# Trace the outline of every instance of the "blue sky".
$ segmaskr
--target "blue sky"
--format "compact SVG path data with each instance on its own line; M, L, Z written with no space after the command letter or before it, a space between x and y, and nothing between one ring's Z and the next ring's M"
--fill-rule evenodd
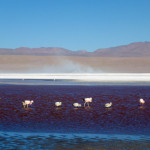
M29 47L31 48L36 47L61 47L75 51L85 49L88 51L93 51L99 48L106 48L115 46L124 45L134 42L139 42L150 41L150 0L0 0L0 48L6 48Z

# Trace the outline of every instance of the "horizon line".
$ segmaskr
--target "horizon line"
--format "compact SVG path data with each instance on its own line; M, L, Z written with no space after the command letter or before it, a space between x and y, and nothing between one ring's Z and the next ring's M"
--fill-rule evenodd
M34 47L22 46L14 48L5 48L7 47L3 48L0 48L1 49L12 49L13 50L21 48L35 49L46 48L59 48L64 49L75 52L78 51L83 51L83 50L87 52L93 52L99 49L105 49L118 47L122 46L126 46L131 44L140 43L150 43L150 41L146 41L140 42L142 41L138 41L136 42L131 42L127 44L124 44L113 46L101 48L98 48L92 51L89 51L85 49L73 50L72 51L69 47L69 49L67 48L56 46L50 46L46 47L44 46L38 47Z

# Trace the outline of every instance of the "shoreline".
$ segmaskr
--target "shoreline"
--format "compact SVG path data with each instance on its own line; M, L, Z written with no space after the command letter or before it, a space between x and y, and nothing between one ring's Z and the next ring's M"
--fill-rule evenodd
M150 82L150 73L71 73L53 74L40 74L34 73L30 74L28 73L24 74L18 73L2 74L1 72L0 77L0 79L23 79L21 80L28 79L40 79L57 80L73 80L86 82L85 81L91 82L95 81L104 82Z
M85 86L111 86L115 85L114 86L120 85L125 86L150 86L150 82L116 82L118 81L114 82L100 81L94 82L96 81L90 82L92 81L82 81L70 80L72 81L68 80L64 80L58 81L60 80L50 81L52 80L48 81L46 79L46 82L43 78L43 80L33 79L35 80L29 79L25 80L11 79L3 79L5 80L0 79L0 85L36 85L34 86L39 85L39 86L50 85L62 85L66 86L68 85L72 86L70 85L78 86L76 85Z
M41 74L31 73L33 74L25 73L27 74L18 73L2 74L1 72L0 77L0 84L4 84L29 85L150 85L150 73L106 73L65 73L59 74L45 74L39 73Z

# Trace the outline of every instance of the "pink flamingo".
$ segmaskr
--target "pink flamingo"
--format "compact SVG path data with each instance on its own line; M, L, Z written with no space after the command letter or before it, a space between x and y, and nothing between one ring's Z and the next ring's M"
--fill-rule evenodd
M22 103L24 107L24 109L26 105L28 109L28 105L33 105L31 104L35 102L33 100L29 101L31 100L26 100L23 102Z
M144 105L145 103L145 101L141 98L139 101L141 105Z
M88 98L84 98L83 101L84 99L84 108L86 104L87 104L89 108L89 103L93 102L92 101L92 97Z

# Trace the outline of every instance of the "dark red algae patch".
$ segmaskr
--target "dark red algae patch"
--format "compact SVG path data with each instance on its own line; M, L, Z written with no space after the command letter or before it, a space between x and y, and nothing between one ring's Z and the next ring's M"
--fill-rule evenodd
M1 93L0 106L0 127L1 131L18 132L30 132L63 133L82 133L105 134L119 134L142 135L150 135L150 91L150 86L120 86L122 85L114 86L97 86L89 85L91 86L70 85L64 86L66 85L29 85L1 85L0 88ZM35 100L31 108L23 108L22 103L25 99ZM92 97L93 101L90 105L90 107L83 107L83 103L82 99L86 97ZM146 102L144 107L139 106L139 98L143 98ZM76 102L82 104L82 108L74 108L72 104ZM63 105L59 108L55 107L55 101L61 101ZM109 102L113 102L112 108L105 108L104 105Z

